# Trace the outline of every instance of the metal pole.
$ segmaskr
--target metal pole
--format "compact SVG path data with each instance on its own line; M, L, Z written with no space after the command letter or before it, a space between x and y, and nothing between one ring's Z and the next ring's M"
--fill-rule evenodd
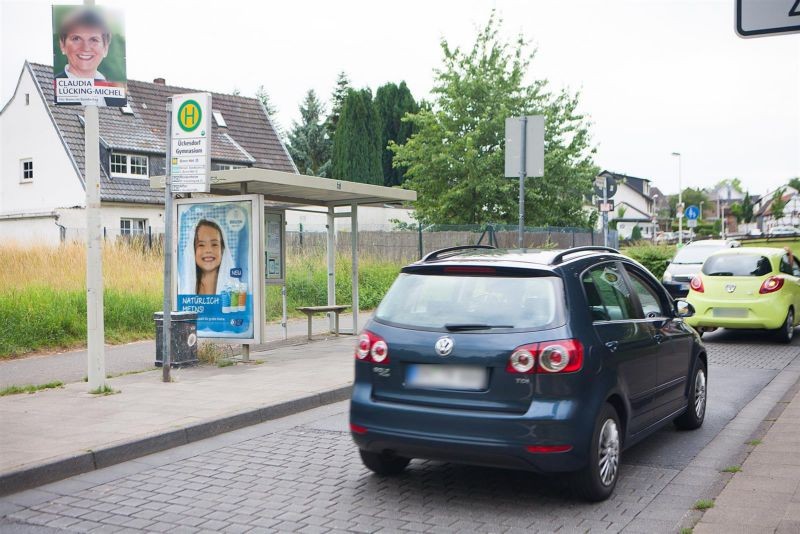
M353 335L358 334L359 294L359 287L358 272L359 268L358 247L358 205L354 202L351 206L351 235L352 257L351 261L352 269L352 295Z
M242 344L242 362L250 362L250 344ZM240 183L240 194L244 195L248 193L247 186L247 182ZM256 288L251 288L254 296L258 293L254 289ZM256 319L260 321L263 319L254 317L254 323ZM261 280L256 283L264 284L263 280ZM255 302L251 304L255 310ZM263 323L261 327L263 329ZM261 260L263 263L263 258ZM263 217L263 213L261 216Z
M166 129L165 192L165 207L164 222L165 226L164 241L164 275L162 337L162 382L171 382L171 309L172 303L171 299L172 287L172 210L173 202L171 186L171 146L172 110L172 98L168 97L166 107L167 122Z
M90 391L99 390L105 386L104 333L104 315L102 265L102 251L103 243L101 227L100 164L99 139L99 112L96 105L86 105L84 117L85 121L85 179L87 226L87 261L86 265L87 293L87 380ZM95 0L84 0L84 5L93 6Z
M681 154L677 152L673 152L672 155L678 158L678 181L679 191L678 206L676 210L676 215L678 215L679 230L678 241L678 247L681 247L683 243L682 224L683 215L682 206L682 173Z
M329 206L327 214L327 273L328 277L327 282L327 305L331 306L336 304L335 299L335 256L336 252L334 206ZM333 331L335 326L334 321L334 313L328 313L329 321L329 330Z
M288 339L288 326L287 303L287 295L286 286L285 284L281 286L282 308L282 321L281 325L283 330L283 338L284 340Z
M87 305L88 386L90 391L101 390L105 385L104 324L103 275L102 256L103 244L101 222L100 169L99 140L99 112L96 105L87 105L85 109L85 164L87 223Z
M519 191L519 225L518 248L523 249L524 227L524 193L526 170L526 134L527 116L523 116L520 119L521 127L520 160Z
M606 174L604 175L603 198L603 226L604 246L608 248L608 200L607 196L608 192L608 175Z

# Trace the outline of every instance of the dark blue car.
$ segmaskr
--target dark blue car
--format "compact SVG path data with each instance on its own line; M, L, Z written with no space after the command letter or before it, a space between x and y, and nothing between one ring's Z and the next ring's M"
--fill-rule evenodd
M404 268L360 336L355 351L355 381L351 400L350 429L365 465L379 475L400 474L413 457L552 473L569 473L575 490L587 500L606 500L617 482L621 451L672 421L681 429L695 429L703 424L706 402L707 355L698 334L682 320L693 313L691 305L678 300L678 307L657 280L639 264L606 247L582 247L565 250L500 251L487 247L454 247L429 254L422 260Z

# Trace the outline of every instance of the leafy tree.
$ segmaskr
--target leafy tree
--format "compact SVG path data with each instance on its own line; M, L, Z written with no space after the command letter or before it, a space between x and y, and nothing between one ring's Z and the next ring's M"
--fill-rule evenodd
M754 219L754 204L748 190L748 192L746 192L742 202L742 218L745 223L751 223Z
M328 137L322 118L324 111L324 107L317 97L313 89L307 92L304 102L300 105L301 123L294 122L291 130L288 135L287 148L301 174L326 177L331 171L331 156L332 142Z
M405 117L415 128L415 132L405 144L390 143L395 155L394 166L407 168L404 186L418 191L419 195L415 206L422 221L458 224L476 224L488 222L516 223L518 219L518 180L504 178L505 117L540 114L545 116L545 166L543 178L527 178L525 186L525 220L530 225L587 226L590 217L583 209L583 199L590 193L592 182L599 170L593 163L587 119L577 112L578 97L565 92L548 93L546 80L526 81L533 56L522 36L509 45L498 37L500 23L493 13L470 50L454 49L444 40L440 43L444 57L442 68L436 70L431 107Z
M631 240L634 241L638 241L642 239L642 231L641 227L637 224L633 229L632 231Z
M714 186L714 190L720 191L730 186L732 190L734 190L740 193L744 192L740 178L733 178L731 179L725 179L721 180Z
M682 200L686 208L687 207L693 205L700 207L701 202L706 204L708 200L707 194L701 188L686 188L682 190ZM669 195L670 217L676 217L676 210L678 199L678 195Z
M800 192L800 177L796 177L789 180L788 184L789 186L796 190Z
M332 178L378 185L384 185L381 165L380 122L372 100L372 95L370 89L354 90L350 89L345 98L333 143Z
M400 144L405 143L412 133L411 122L401 120L406 113L416 113L419 109L404 80L399 86L393 83L388 83L378 88L375 98L375 105L381 121L381 132L382 162L384 182L385 186L401 185L405 178L403 170L392 165L393 153L388 147L390 141Z
M338 76L335 88L331 97L331 112L326 121L326 127L329 139L333 140L335 136L336 127L337 128L343 105L348 92L351 88L349 78L343 70Z
M775 220L781 220L784 216L784 209L787 203L787 201L783 199L783 195L785 191L784 188L781 187L773 193L772 198L771 207L771 211L773 216Z

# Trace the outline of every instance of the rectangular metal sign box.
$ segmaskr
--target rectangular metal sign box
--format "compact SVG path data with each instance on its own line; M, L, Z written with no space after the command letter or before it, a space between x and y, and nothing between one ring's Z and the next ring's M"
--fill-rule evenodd
M544 116L527 116L525 149L526 165L525 172L526 176L537 177L544 177ZM510 117L505 119L505 177L519 177L521 169L520 161L522 140L521 117Z
M776 34L800 32L800 2L796 0L736 0L736 31L740 37L756 37Z

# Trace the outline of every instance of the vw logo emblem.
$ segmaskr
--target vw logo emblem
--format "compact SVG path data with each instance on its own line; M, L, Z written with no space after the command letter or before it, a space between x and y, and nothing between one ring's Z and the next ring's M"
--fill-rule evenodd
M736 285L734 284L726 284L725 287L726 292L731 293L732 293L735 291L736 287Z
M438 339L435 344L435 350L438 355L443 357L448 355L452 352L454 345L454 341L450 336L445 336Z

